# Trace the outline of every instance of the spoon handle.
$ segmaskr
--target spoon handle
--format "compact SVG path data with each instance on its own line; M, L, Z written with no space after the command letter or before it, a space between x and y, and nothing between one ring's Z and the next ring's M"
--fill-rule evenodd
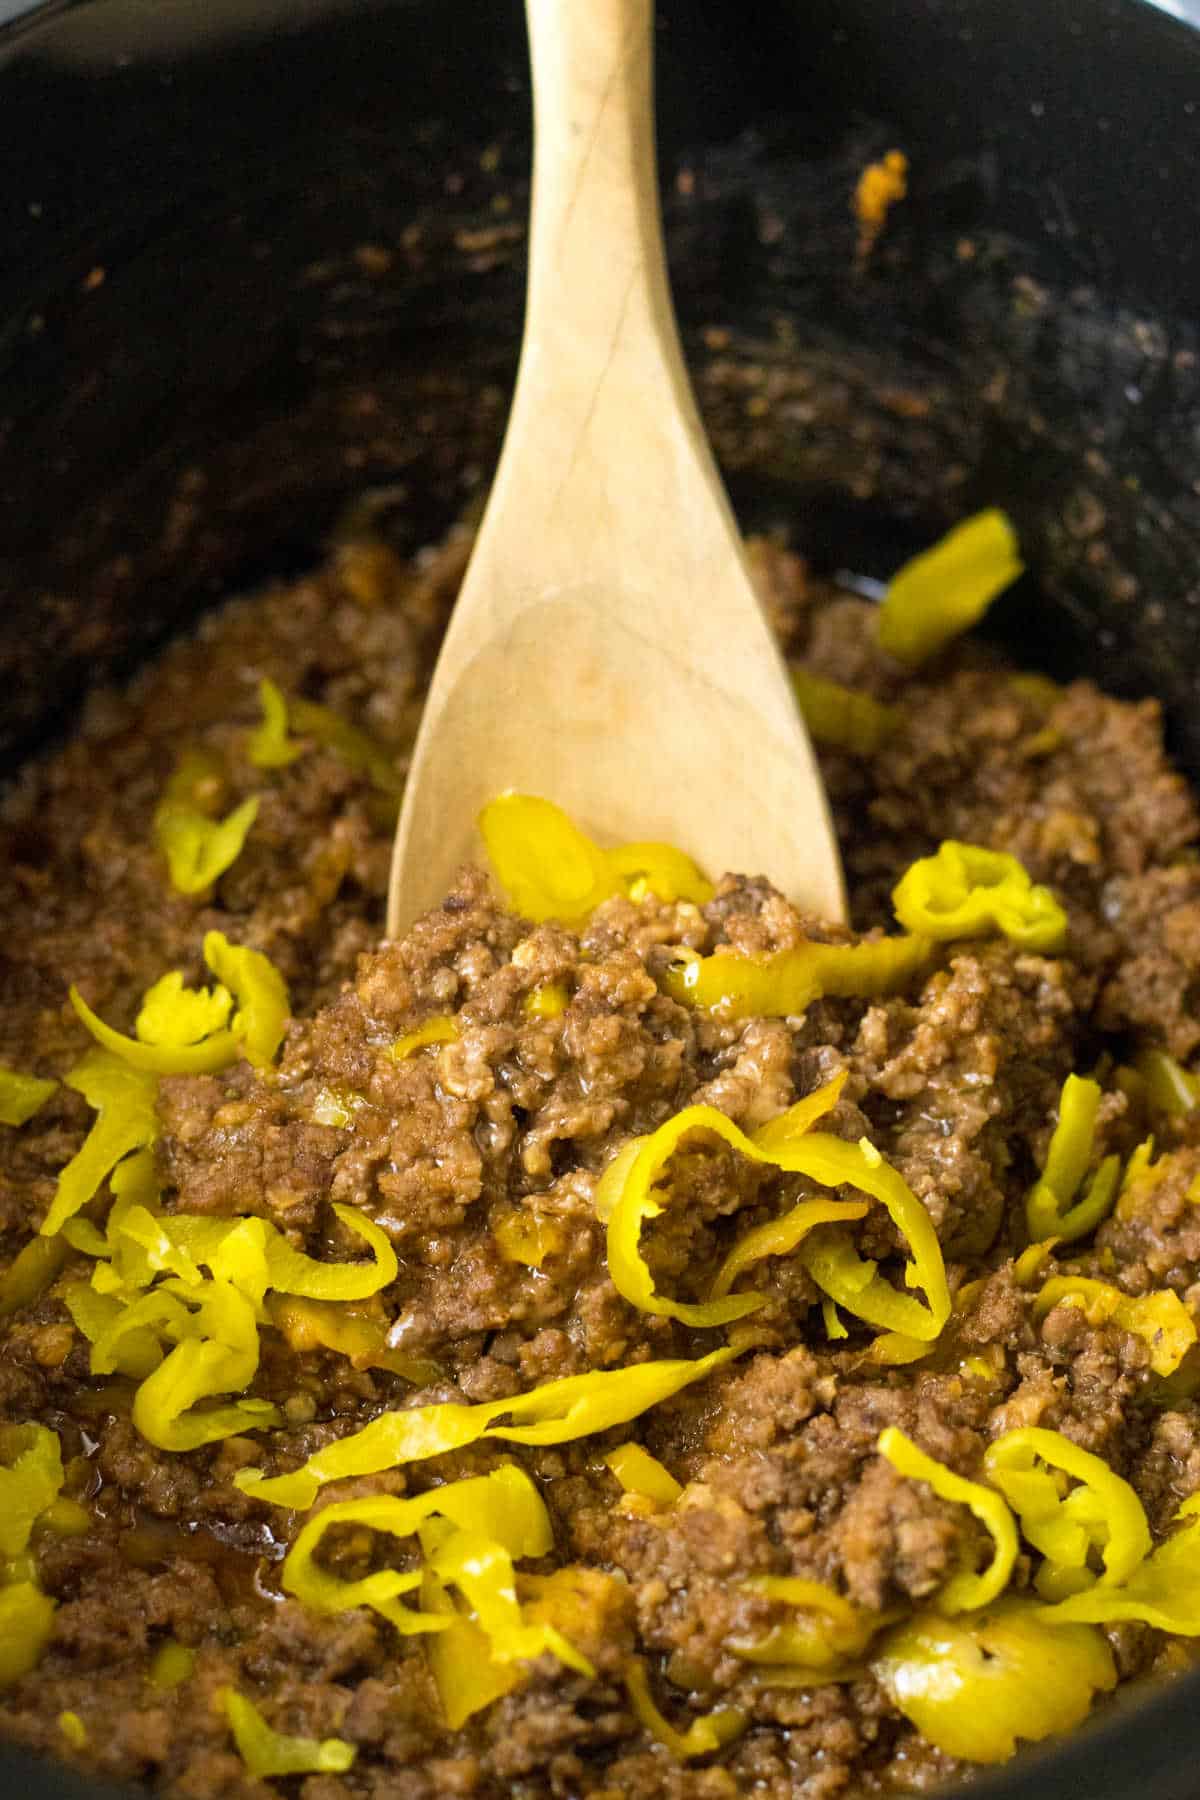
M526 0L535 101L535 125L531 235L526 331L534 352L522 366L522 379L535 377L540 367L576 365L583 351L593 379L605 374L631 308L648 308L654 318L653 344L682 366L675 323L665 275L654 137L652 0ZM561 362L554 352L564 332L570 335Z
M653 0L526 0L535 100L535 134L526 323L520 370L498 486L529 479L529 469L512 467L532 455L540 465L545 575L566 581L579 571L579 512L596 517L596 542L587 544L591 576L604 577L606 556L614 558L613 577L626 579L637 532L653 525L656 500L700 483L731 534L734 524L701 427L684 364L665 269L654 138L653 71ZM561 544L556 540L559 517L575 521ZM636 458L621 458L621 445L636 442Z

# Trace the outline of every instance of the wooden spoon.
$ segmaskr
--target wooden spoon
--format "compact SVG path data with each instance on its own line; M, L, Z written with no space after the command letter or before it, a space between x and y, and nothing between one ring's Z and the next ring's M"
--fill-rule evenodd
M506 789L550 798L602 843L660 838L687 850L707 872L765 873L800 905L833 920L845 915L840 863L822 785L781 659L748 576L736 527L689 389L669 294L659 213L652 105L652 0L527 0L536 124L527 309L518 380L499 468L435 673L414 755L397 832L389 898L389 935L444 897L460 864L480 854L475 821L484 802Z

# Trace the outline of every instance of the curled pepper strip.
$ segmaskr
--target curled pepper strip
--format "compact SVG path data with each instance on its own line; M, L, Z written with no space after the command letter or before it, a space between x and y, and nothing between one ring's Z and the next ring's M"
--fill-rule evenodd
M872 1662L872 1670L895 1707L944 1753L975 1763L1001 1763L1013 1756L1019 1739L1034 1742L1072 1729L1089 1714L1094 1692L1112 1690L1118 1680L1112 1656L1102 1633L1086 1626L1051 1626L1051 1611L1021 1598L1007 1597L980 1613L947 1619L936 1611L920 1612L888 1633Z
M924 1289L926 1304L899 1293L879 1275L874 1264L861 1260L839 1227L818 1227L799 1249L800 1260L829 1298L848 1311L889 1333L930 1343L938 1337L950 1315L951 1303L940 1245L927 1211L895 1169L881 1158L876 1165L859 1146L816 1132L803 1141L804 1166L797 1171L827 1186L854 1185L881 1201L913 1252L905 1270L906 1286Z
M642 1725L679 1760L688 1761L718 1752L743 1734L748 1722L746 1714L737 1708L718 1709L709 1714L693 1718L686 1732L681 1732L666 1719L651 1696L644 1660L633 1657L624 1669L624 1679L632 1711Z
M64 1236L46 1237L38 1235L23 1246L9 1266L0 1277L0 1322L37 1301L49 1289L69 1258L70 1246Z
M384 1230L354 1206L333 1203L334 1214L346 1229L364 1240L374 1254L371 1262L321 1262L295 1249L275 1227L262 1220L230 1222L201 1215L173 1215L159 1220L169 1240L198 1263L215 1268L218 1256L236 1254L236 1234L241 1226L251 1224L263 1228L266 1286L280 1293L322 1301L356 1301L369 1298L394 1281L398 1268L396 1254ZM241 1269L249 1277L252 1265L245 1260Z
M659 1295L639 1245L643 1225L663 1212L653 1193L681 1141L697 1130L707 1131L753 1161L805 1173L796 1160L799 1145L813 1121L835 1106L846 1077L843 1071L813 1095L804 1099L749 1138L724 1115L708 1105L687 1107L649 1135L633 1139L619 1153L600 1178L595 1199L597 1214L606 1225L608 1270L617 1292L639 1310L699 1327L721 1326L748 1315L766 1302L762 1294L729 1295L729 1285L742 1268L772 1252L772 1244L790 1250L817 1220L815 1216L792 1214L749 1235L757 1241L736 1246L717 1277L710 1299L696 1303L679 1302Z
M1091 1549L1099 1548L1103 1565L1102 1586L1124 1583L1151 1550L1152 1542L1143 1507L1135 1491L1100 1458L1082 1449L1057 1431L1031 1427L1011 1431L995 1441L985 1454L985 1469L989 1480L1016 1508L1025 1537L1047 1559L1036 1580L1039 1593L1055 1601L1096 1581L1086 1562ZM1038 1467L1039 1462L1072 1477L1079 1484L1063 1497L1053 1476Z
M86 1003L76 987L72 985L69 990L69 997L75 1012L95 1040L105 1049L132 1068L156 1074L194 1074L219 1072L237 1059L239 1045L234 1033L227 1029L218 1030L202 1041L180 1044L152 1043L124 1035L106 1024Z
M1053 1133L1042 1175L1030 1191L1026 1204L1026 1220L1031 1240L1040 1241L1053 1237L1067 1243L1089 1232L1107 1216L1115 1203L1120 1170L1120 1159L1112 1155L1103 1161L1078 1201L1074 1201L1090 1162L1101 1095L1098 1082L1072 1074L1067 1077L1060 1096L1058 1122Z
M27 1549L34 1523L53 1505L62 1487L64 1476L59 1438L55 1432L37 1423L0 1427L0 1558L16 1558Z
M259 1349L255 1306L231 1281L215 1278L196 1289L183 1282L166 1284L168 1296L198 1301L198 1310L188 1323L189 1336L177 1344L135 1392L131 1419L139 1433L156 1447L173 1452L188 1451L229 1436L283 1423L283 1413L265 1401L249 1398L205 1409L198 1402L222 1394L243 1392L258 1371Z
M864 1612L835 1590L819 1581L795 1577L758 1576L748 1579L744 1585L750 1591L796 1609L789 1623L774 1627L763 1640L753 1644L730 1643L733 1653L745 1661L771 1666L793 1667L828 1672L842 1667L847 1658L860 1656L885 1621L878 1615Z
M1159 1290L1138 1298L1131 1297L1107 1283L1078 1276L1058 1276L1045 1281L1034 1302L1033 1319L1040 1322L1059 1303L1078 1306L1093 1324L1109 1320L1145 1341L1151 1350L1151 1369L1160 1376L1172 1375L1198 1337L1195 1325L1185 1305L1172 1290Z
M218 1694L240 1756L249 1774L260 1779L308 1773L344 1773L354 1764L357 1747L336 1737L323 1740L277 1733L269 1726L258 1709L247 1699L229 1687L223 1687Z
M244 1055L258 1067L269 1065L281 1040L290 1005L283 978L265 956L248 948L231 946L223 934L213 931L204 938L204 956L211 970L229 984L198 990L184 989L182 973L172 970L146 993L132 1038L116 1031L94 1013L73 985L69 991L70 1001L80 1019L102 1048L132 1068L149 1074L194 1074L219 1072ZM238 1010L226 1025L233 1002L230 987L238 998Z
M378 791L396 798L403 792L404 776L396 767L391 754L370 735L351 724L330 708L297 696L287 701L287 709L291 724L298 733L314 740L335 754L353 771L364 775Z
M1021 949L1044 954L1061 950L1067 938L1067 916L1048 888L1035 884L1014 856L953 840L945 840L934 855L912 863L892 892L893 904L897 919L908 931L941 941L978 938L999 932Z
M153 826L155 842L166 859L171 883L177 891L190 896L205 892L239 857L258 812L258 798L248 798L222 821L209 817L208 804L224 778L219 762L201 752L187 752L180 761L155 812Z
M980 620L995 597L1023 573L1016 534L1005 513L994 508L981 511L958 525L929 549L903 565L891 579L878 615L877 632L879 646L913 668L928 659Z
M282 1040L290 1010L288 989L280 973L265 955L248 947L232 945L222 933L210 930L205 936L203 946L204 959L212 972L234 995L237 1005L230 1028L241 1041L243 1054L254 1067L265 1068L271 1064Z
M516 1666L493 1660L485 1633L460 1606L427 1566L423 1575L420 1598L424 1616L439 1620L442 1627L426 1638L425 1651L449 1729L458 1731L466 1720L518 1686L522 1675Z
M430 1575L442 1590L452 1585L462 1594L477 1633L484 1639L486 1659L502 1665L533 1659L547 1651L582 1674L594 1675L594 1667L549 1622L525 1620L515 1592L514 1559L547 1555L554 1542L545 1506L528 1476L510 1464L486 1476L456 1481L409 1499L386 1497L348 1501L325 1508L305 1525L284 1562L282 1585L314 1610L331 1614L369 1605L404 1635L454 1630L455 1612L439 1606L423 1611L404 1606L399 1597L414 1590ZM348 1522L401 1540L421 1531L427 1569L407 1573L386 1569L353 1581L344 1581L322 1568L315 1557L328 1528Z
M1119 1585L1101 1581L1042 1610L1042 1617L1055 1627L1080 1623L1102 1624L1135 1619L1168 1633L1192 1637L1200 1636L1200 1496L1195 1494L1176 1512L1175 1521L1182 1527L1144 1558Z
M736 1242L720 1267L710 1290L710 1298L719 1298L729 1293L733 1283L746 1269L764 1258L789 1254L798 1247L811 1230L822 1224L853 1221L864 1217L869 1209L865 1203L829 1200L801 1201L782 1217L752 1229ZM831 1329L828 1317L826 1323L830 1337L847 1337L846 1328L837 1321L835 1311Z
M251 763L260 768L279 768L287 766L303 754L304 745L289 738L287 733L288 711L286 698L278 686L267 677L259 682L258 694L263 717L261 723L249 736L246 747L247 756Z
M684 900L703 906L716 891L686 854L665 843L636 843L604 851L581 831L558 806L538 797L507 793L488 803L479 816L479 826L495 875L512 910L537 923L553 918L566 925L580 924L601 902L620 893L636 899L649 892L664 900Z
M0 1067L0 1124L17 1127L24 1124L38 1112L58 1086L56 1081L37 1077Z
M890 1426L879 1437L877 1449L901 1475L926 1482L940 1498L968 1506L990 1533L994 1546L991 1564L979 1573L962 1570L949 1578L938 1593L936 1604L940 1613L953 1614L989 1606L1006 1587L1018 1552L1018 1538L1014 1518L1002 1494L959 1476L922 1452L904 1433Z
M131 1068L107 1051L95 1050L89 1052L65 1078L66 1084L79 1092L99 1114L80 1150L61 1172L52 1204L40 1232L50 1238L94 1196L103 1181L125 1156L152 1143L159 1133L156 1111L157 1082L152 1076Z
M925 935L873 939L850 945L811 942L759 957L730 952L704 957L681 956L666 972L662 982L669 996L683 1004L699 1007L734 1021L749 1017L789 1017L802 1015L815 1000L826 997L876 999L902 990L930 959L933 944Z
M437 1516L475 1537L491 1537L513 1558L545 1556L553 1546L553 1536L545 1506L527 1475L509 1464L490 1475L452 1482L421 1495L403 1499L391 1496L352 1500L325 1507L305 1524L286 1556L282 1572L282 1586L314 1611L333 1614L367 1605L405 1634L446 1629L444 1615L432 1617L399 1604L399 1597L420 1587L421 1573L384 1569L357 1580L345 1581L320 1565L316 1556L329 1529L348 1522L397 1539L413 1537L423 1523Z
M854 755L869 756L877 752L896 729L899 718L898 710L881 702L868 694L822 677L797 664L790 668L791 681L800 709L813 740L823 746L843 749Z
M572 1441L626 1423L727 1363L735 1353L726 1347L697 1360L665 1360L564 1378L511 1398L476 1405L445 1403L385 1413L357 1432L319 1450L296 1472L267 1480L256 1470L242 1470L234 1478L241 1491L275 1504L305 1511L325 1484L345 1477L377 1472L441 1454L488 1437L531 1445L550 1445Z
M548 1652L579 1674L594 1678L596 1668L548 1621L526 1621L516 1596L512 1552L489 1531L460 1529L447 1536L430 1558L432 1571L441 1584L456 1586L468 1605L474 1620L487 1638L492 1660L503 1665L530 1660Z
M352 1311L344 1301L321 1301L279 1293L270 1296L267 1303L268 1317L293 1349L302 1354L322 1346L346 1357L355 1369L382 1368L422 1387L442 1378L442 1369L431 1361L410 1356L389 1347L387 1322Z

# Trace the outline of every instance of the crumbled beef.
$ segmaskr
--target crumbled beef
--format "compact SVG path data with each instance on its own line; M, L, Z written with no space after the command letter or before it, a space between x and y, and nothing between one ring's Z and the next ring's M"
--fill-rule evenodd
M855 933L797 913L762 874L724 877L706 908L614 898L576 931L514 918L475 868L402 941L380 944L391 829L388 799L325 745L274 771L245 756L261 677L343 712L405 767L432 658L470 544L463 531L410 567L377 546L346 546L313 578L228 606L119 695L96 696L79 738L26 774L5 803L0 1063L60 1077L87 1046L65 992L72 979L107 1020L129 1030L143 990L169 967L198 982L206 929L267 952L290 983L294 1015L277 1067L162 1080L156 1160L168 1211L265 1218L308 1255L346 1259L362 1249L333 1206L355 1206L384 1230L399 1257L397 1278L364 1309L394 1349L424 1362L408 1376L290 1341L265 1324L254 1393L279 1405L283 1426L174 1456L148 1445L131 1423L132 1380L93 1376L59 1284L1 1324L0 1417L47 1419L62 1436L69 1494L89 1510L86 1534L38 1538L39 1578L58 1606L45 1659L0 1702L0 1730L19 1743L68 1755L56 1719L69 1709L89 1728L79 1764L194 1800L262 1796L234 1751L217 1694L235 1686L280 1730L356 1743L354 1771L298 1780L299 1800L563 1800L837 1799L921 1791L970 1772L922 1740L863 1665L828 1686L772 1685L744 1657L780 1617L751 1577L797 1575L880 1613L926 1603L948 1575L989 1555L975 1516L898 1474L875 1447L889 1425L969 1479L999 1432L1042 1424L1101 1454L1136 1487L1157 1535L1200 1484L1200 1355L1164 1385L1141 1336L1068 1305L1036 1309L1037 1282L1066 1267L1137 1296L1167 1287L1200 1308L1200 1125L1185 1115L1158 1125L1159 1154L1089 1245L1060 1247L1032 1283L1018 1271L1026 1191L1045 1158L1064 1076L1152 1043L1186 1059L1200 1046L1200 822L1193 797L1163 756L1158 709L1021 679L971 646L915 678L876 648L867 606L825 590L779 545L758 543L751 560L781 641L821 674L860 686L897 707L897 731L872 759L824 752L858 931L891 923L890 891L903 867L950 836L1011 851L1063 898L1072 928L1064 957L1030 956L1002 940L945 946L899 997L815 1002L800 1019L727 1021L677 1004L663 978L679 949L760 954ZM341 1486L338 1497L412 1493L516 1459L538 1483L555 1529L553 1556L517 1577L523 1599L557 1566L575 1567L570 1634L597 1670L591 1679L543 1656L510 1695L448 1732L423 1646L366 1609L322 1617L281 1592L280 1567L296 1521L233 1485L247 1464L279 1473L391 1408L445 1400L498 1401L564 1375L711 1350L715 1335L630 1307L609 1280L595 1188L620 1146L698 1102L752 1131L841 1072L845 1087L821 1129L878 1146L924 1203L940 1237L958 1303L936 1346L914 1365L874 1365L859 1321L835 1338L799 1258L770 1255L753 1269L763 1306L733 1330L736 1361L608 1437L533 1450L491 1441ZM702 1141L681 1149L642 1247L661 1293L701 1300L733 1241L814 1193L813 1184ZM212 892L189 900L170 891L152 839L153 812L174 759L189 747L217 758L221 809L261 796L249 845ZM62 1087L26 1128L0 1131L0 1263L28 1241L90 1119L81 1097ZM636 1720L621 1676L635 1654L673 1722L732 1704L749 1729L714 1762L677 1765ZM669 1509L622 1494L602 1455L633 1438L687 1486ZM1186 1651L1143 1626L1110 1633L1122 1678L1180 1666ZM1147 1134L1135 1088L1108 1083L1092 1161ZM904 1244L880 1207L855 1229L861 1249L897 1280ZM148 1660L169 1640L196 1651L194 1670L173 1690L147 1681ZM455 1034L397 1059L395 1041L441 1015ZM513 1255L512 1221L537 1222L537 1263ZM528 1010L528 996L553 983L567 996L557 1017ZM330 1554L362 1571L363 1544L350 1536Z

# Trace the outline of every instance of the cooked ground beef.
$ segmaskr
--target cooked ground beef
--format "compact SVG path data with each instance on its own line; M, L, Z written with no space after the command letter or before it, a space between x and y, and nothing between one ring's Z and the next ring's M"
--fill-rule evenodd
M157 1154L168 1211L265 1218L310 1255L348 1257L361 1247L330 1209L348 1202L383 1227L400 1258L398 1279L360 1311L388 1325L391 1347L427 1363L422 1385L265 1330L254 1394L280 1404L284 1426L181 1455L155 1450L132 1426L130 1380L95 1377L57 1286L0 1325L0 1418L53 1425L87 1532L36 1539L40 1581L58 1607L44 1660L2 1697L0 1727L11 1740L196 1800L263 1793L236 1755L217 1692L235 1686L281 1731L348 1738L359 1750L351 1772L289 1779L303 1800L588 1795L594 1800L812 1800L918 1791L969 1771L922 1739L871 1676L809 1688L764 1683L729 1648L762 1636L775 1616L747 1576L814 1577L872 1612L911 1610L982 1548L980 1524L877 1455L880 1430L899 1425L931 1456L971 1478L998 1432L1039 1423L1100 1454L1134 1485L1158 1534L1200 1482L1200 1415L1190 1363L1164 1383L1141 1336L1060 1305L1040 1320L1015 1271L1028 1186L1044 1160L1064 1077L1154 1044L1185 1060L1200 1046L1200 813L1163 753L1157 706L1116 703L1082 681L1055 693L968 646L914 678L875 648L869 607L812 583L790 553L759 543L753 562L787 653L896 705L898 729L874 758L824 754L858 930L891 921L888 895L903 867L950 837L1014 852L1069 910L1069 954L1045 958L997 941L947 946L902 998L816 1001L799 1019L722 1022L668 998L662 976L677 947L763 952L845 934L799 914L759 876L726 876L709 906L611 899L577 932L506 913L477 869L400 942L380 944L392 822L365 775L317 744L291 765L264 773L243 755L261 677L335 708L405 763L432 657L469 548L462 532L409 567L377 544L345 546L316 577L228 605L121 694L97 695L74 742L28 771L7 798L0 849L0 1065L62 1076L88 1043L65 992L73 980L102 1017L129 1031L143 991L168 968L202 981L201 939L212 927L271 956L289 982L295 1014L278 1067L162 1080ZM422 1646L365 1609L324 1618L282 1595L278 1567L299 1522L232 1484L249 1463L279 1473L390 1408L450 1399L497 1401L561 1376L708 1351L715 1335L633 1309L612 1286L594 1205L597 1179L624 1142L701 1101L751 1131L842 1070L846 1086L825 1128L855 1143L866 1134L928 1208L956 1291L975 1283L931 1353L913 1366L873 1366L862 1329L828 1340L813 1282L794 1257L770 1257L755 1272L768 1304L730 1333L743 1353L716 1375L609 1435L533 1451L490 1442L335 1488L336 1497L412 1493L516 1460L535 1480L554 1521L556 1566L588 1570L573 1627L594 1679L543 1656L516 1690L450 1733ZM1134 1297L1166 1287L1200 1307L1200 1113L1156 1121L1161 1158L1144 1201L1047 1265L1101 1277ZM812 1191L800 1180L703 1145L676 1157L670 1203L644 1242L660 1290L699 1299L734 1238ZM220 759L221 809L262 796L248 846L211 892L193 901L171 892L152 839L152 815L176 755L191 746ZM90 1121L83 1099L63 1086L26 1127L0 1130L0 1267L30 1239ZM707 1765L679 1765L635 1719L621 1675L636 1653L673 1720L736 1704L749 1729ZM660 1511L623 1501L601 1454L633 1437L687 1484L684 1502ZM1183 1642L1130 1624L1107 1630L1123 1678L1187 1661ZM1094 1158L1131 1151L1146 1131L1137 1103L1113 1084L1100 1115ZM536 1268L507 1255L503 1228L517 1214L540 1220L547 1252ZM453 1014L457 1038L396 1062L393 1040L439 1014ZM193 1672L174 1689L148 1680L150 1658L168 1640L196 1651ZM901 1241L878 1209L858 1232L864 1255L894 1259ZM568 996L558 1017L529 1012L526 997L553 982ZM346 1124L320 1123L327 1094L354 1097ZM71 1751L57 1720L78 1713L88 1741Z

